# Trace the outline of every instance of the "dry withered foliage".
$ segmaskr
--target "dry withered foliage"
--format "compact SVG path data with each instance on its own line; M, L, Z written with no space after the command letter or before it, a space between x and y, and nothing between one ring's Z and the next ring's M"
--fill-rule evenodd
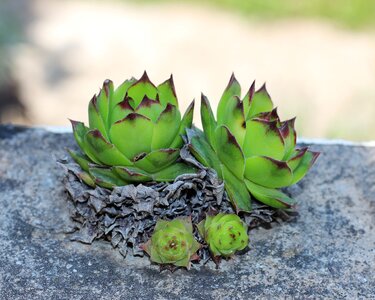
M66 160L59 162L65 170L66 175L64 181L70 205L71 216L77 225L76 230L71 236L71 240L89 244L98 239L108 240L125 258L129 253L137 257L145 255L138 245L147 241L151 234L158 218L169 220L179 216L191 216L193 224L197 224L209 210L215 210L219 212L234 213L233 209L224 190L224 185L218 178L215 172L202 166L189 152L186 146L181 150L181 159L196 166L198 170L197 174L189 174L178 176L173 183L158 183L152 182L147 184L129 185L121 187L116 187L112 190L99 187L92 188L82 183L77 175L81 171L78 165ZM289 219L289 214L259 204L255 202L251 213L242 213L241 216L251 229L261 226L270 227L272 222ZM207 249L203 247L198 253L204 263L210 257ZM198 241L203 243L196 230L194 231Z

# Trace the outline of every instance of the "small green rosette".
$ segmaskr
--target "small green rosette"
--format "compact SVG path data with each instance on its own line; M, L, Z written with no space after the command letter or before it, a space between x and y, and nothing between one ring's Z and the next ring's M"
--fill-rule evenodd
M215 257L219 256L228 257L233 255L237 251L242 250L247 247L249 240L246 224L235 214L228 214L220 213L215 216L207 215L205 220L201 221L198 225L198 229L200 234L208 245L211 253Z
M140 247L150 256L151 261L160 264L171 264L180 267L190 268L191 261L199 258L196 253L200 247L200 244L195 240L192 232L193 230L191 219L190 217L180 217L182 218L177 218L171 221L158 220L154 230L154 232L149 241Z

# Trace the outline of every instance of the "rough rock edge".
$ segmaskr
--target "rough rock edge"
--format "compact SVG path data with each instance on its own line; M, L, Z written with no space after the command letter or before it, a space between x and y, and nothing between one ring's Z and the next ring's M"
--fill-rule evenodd
M215 171L207 168L200 164L190 153L186 144L181 150L180 156L183 161L192 164L198 168L197 174L187 174L177 177L173 183L151 183L116 187L112 190L100 187L92 188L83 183L77 175L81 171L79 166L70 160L60 160L59 164L65 169L64 185L69 196L68 200L71 217L77 227L67 230L71 235L71 240L89 244L98 239L108 240L125 258L129 254L133 256L144 256L144 252L139 248L140 244L146 242L152 234L156 221L160 218L169 220L179 216L191 216L193 224L196 224L204 218L206 212L210 210L227 213L235 213L224 190L224 185L217 176ZM291 215L279 210L273 209L253 201L253 209L251 213L242 213L241 217L249 227L249 231L259 226L271 228L271 222L289 220ZM197 252L201 259L200 262L205 264L210 258L209 250L204 246ZM200 243L204 244L195 227L193 233Z

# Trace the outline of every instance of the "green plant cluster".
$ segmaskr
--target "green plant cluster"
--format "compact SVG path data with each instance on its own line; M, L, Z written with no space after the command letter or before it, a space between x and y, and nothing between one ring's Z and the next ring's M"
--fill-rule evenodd
M188 108L182 118L179 110L177 97L172 77L157 86L152 83L145 72L140 79L130 78L115 89L110 79L105 81L100 92L91 99L88 109L89 119L89 126L77 121L71 121L75 139L81 151L69 151L72 158L82 169L78 175L83 182L92 187L100 186L108 189L133 183L174 181L179 175L197 173L196 168L180 159L180 150L183 145L182 135L187 135L188 147L197 160L206 167L213 169L224 183L225 189L236 212L251 212L252 197L268 206L279 209L287 209L294 206L295 201L278 189L294 184L303 178L318 157L319 153L310 151L307 147L300 148L296 147L296 132L294 128L294 119L281 121L264 84L257 92L253 83L245 95L241 97L241 88L233 74L223 93L218 106L216 119L211 109L208 99L202 93L201 104L201 115L203 131L192 127L194 101ZM182 218L171 221L158 221L153 235L144 248L154 262L188 267L191 260L197 258L196 253L200 246L193 237L191 220ZM219 213L215 216L208 215L198 226L198 230L208 246L213 257L228 257L245 248L248 243L247 228L236 214L227 215Z

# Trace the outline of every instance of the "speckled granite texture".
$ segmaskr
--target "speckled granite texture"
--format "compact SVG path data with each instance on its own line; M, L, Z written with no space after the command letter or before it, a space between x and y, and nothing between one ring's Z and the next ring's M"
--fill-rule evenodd
M126 260L106 242L95 242L92 246L70 241L64 231L71 226L66 203L66 197L61 182L64 171L54 162L65 155L64 147L74 147L74 141L70 133L58 134L39 129L31 129L2 125L0 132L0 299L213 299L282 299L286 298L309 299L324 298L375 299L375 147L332 145L314 145L312 149L324 152L310 173L298 184L288 189L299 202L299 217L292 222L274 225L272 229L261 228L251 231L252 249L247 254L222 264L218 271L212 264L188 271L179 270L172 274L168 271L159 272L158 267L150 264L147 259Z

